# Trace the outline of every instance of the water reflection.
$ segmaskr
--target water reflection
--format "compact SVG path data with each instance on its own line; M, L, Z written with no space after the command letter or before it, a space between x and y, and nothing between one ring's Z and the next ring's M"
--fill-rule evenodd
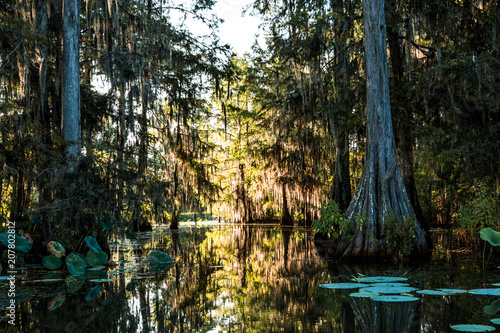
M349 291L323 289L318 287L320 283L343 282L360 273L372 275L410 275L414 284L421 288L477 287L489 282L499 282L473 271L458 271L455 266L440 266L438 274L433 276L428 269L407 268L394 272L392 267L373 266L365 267L348 266L324 262L318 255L310 231L305 229L283 228L275 226L217 226L208 227L191 226L174 232L168 231L142 234L137 240L120 239L110 247L114 249L113 258L119 265L106 271L87 272L85 284L70 287L65 282L66 274L49 273L41 269L28 269L19 275L16 292L18 321L16 327L11 327L4 317L0 323L0 332L153 332L413 332L448 331L450 323L459 324L464 317L485 321L489 318L481 309L497 300L469 295L446 297L421 297L421 301L408 303L383 303L349 297ZM176 263L168 270L159 274L151 272L143 259L149 251L164 251L176 259ZM91 290L98 284L104 286L96 296L92 295ZM90 280L115 278L112 282L97 283ZM0 304L6 300L5 289L1 289Z

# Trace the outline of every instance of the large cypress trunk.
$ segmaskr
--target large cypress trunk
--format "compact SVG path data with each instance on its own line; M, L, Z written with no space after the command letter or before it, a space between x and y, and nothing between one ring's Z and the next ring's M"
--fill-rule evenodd
M367 138L365 163L362 175L358 187L345 216L352 221L353 227L351 232L344 233L341 239L331 251L336 258L346 258L359 260L392 258L394 254L393 250L386 241L387 232L384 220L393 214L399 217L410 217L415 215L408 197L398 163L393 133L390 103L384 8L384 2L380 0L364 0L363 5L365 32L365 57L367 85ZM416 232L413 241L413 254L424 256L429 252L419 221L415 219ZM360 216L366 217L362 222Z

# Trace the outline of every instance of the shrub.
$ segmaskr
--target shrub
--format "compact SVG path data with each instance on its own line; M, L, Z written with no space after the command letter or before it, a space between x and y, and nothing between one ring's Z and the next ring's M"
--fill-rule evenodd
M336 239L349 228L350 224L349 220L345 218L344 214L340 210L338 205L335 201L331 200L326 205L321 208L321 219L312 221L312 227L316 233L324 234L330 238Z

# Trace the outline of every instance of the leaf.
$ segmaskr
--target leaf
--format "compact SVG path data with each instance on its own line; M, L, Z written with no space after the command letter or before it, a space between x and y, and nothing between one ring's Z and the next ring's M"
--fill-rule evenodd
M61 267L63 263L62 260L57 257L53 255L47 255L49 256L45 256L42 260L42 264L45 268L53 270L57 269Z
M379 276L373 276L371 277L364 277L352 278L351 280L356 282L373 283L379 283L377 282L383 283L400 282L409 280L407 279L409 278L399 277Z
M104 252L101 250L97 253L91 250L87 252L86 259L89 264L94 267L98 266L102 266L106 264L108 260L108 255Z
M68 269L69 273L73 275L84 274L85 272L86 265L85 260L81 258L78 254L74 253L70 253L66 258L66 262Z
M319 287L329 289L356 289L366 287L369 285L358 283L330 283L328 284L320 284Z
M47 306L48 311L52 311L58 308L63 304L66 299L66 294L62 293L55 296L55 297L50 300Z
M376 287L369 287L360 289L360 292L370 292L382 294L396 294L409 293L418 289L411 287L394 287L388 286L378 287L374 286Z
M84 240L89 247L91 249L95 252L97 253L102 250L97 241L94 237L90 236L86 236Z
M486 288L482 289L477 289L469 290L468 293L476 295L483 295L496 296L500 296L500 289L491 289Z
M410 296L390 295L383 295L385 296L381 296L373 297L372 299L373 301L386 302L405 302L418 301L419 299L420 298Z
M85 299L86 301L90 301L96 298L99 292L102 288L102 286L101 285L97 285L93 288L92 288L90 292L86 295Z
M500 318L494 318L496 319L491 319L490 322L494 323L492 324L500 325Z
M10 233L6 231L0 234L0 240L7 248L10 244L9 239L9 235L15 235L15 249L21 251L25 253L29 251L32 247L32 244L26 239L21 237L14 233Z
M483 312L488 315L494 315L498 312L500 311L500 300L497 300L490 305L486 306L483 308Z
M101 227L106 230L109 231L113 228L113 222L111 217L109 213L104 213L103 217L101 217L98 221Z
M50 253L58 258L60 258L63 256L65 256L65 248L58 242L54 241L50 241L47 245L47 248L49 252Z
M484 332L495 331L495 328L491 326L485 325L464 324L463 324L461 325L454 325L450 326L453 330L465 332Z
M493 246L500 246L500 232L498 232L489 227L487 228L483 228L480 232L480 238L488 242Z

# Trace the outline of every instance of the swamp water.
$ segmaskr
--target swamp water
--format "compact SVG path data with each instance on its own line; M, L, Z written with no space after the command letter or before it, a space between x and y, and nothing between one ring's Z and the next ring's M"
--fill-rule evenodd
M309 229L254 225L200 224L196 225L184 224L178 231L162 230L151 233L143 233L135 240L125 239L121 245L111 244L114 251L111 258L119 264L115 267L91 271L69 284L67 271L48 271L41 266L31 266L18 272L16 280L16 325L8 324L8 282L0 280L0 303L3 313L0 323L0 332L258 332L450 332L453 325L466 324L487 325L500 332L500 326L490 321L500 317L500 293L496 296L454 292L483 288L500 289L499 259L493 258L486 272L481 272L481 257L436 250L432 262L417 266L356 266L324 261L319 255ZM399 277L404 284L391 286L413 288L400 290L412 301L396 302L376 301L369 297L349 296L360 289L331 289L334 283L350 283L368 276ZM150 251L163 251L176 259L175 265L154 271L143 260ZM440 288L451 292L422 294L419 290L436 290Z

